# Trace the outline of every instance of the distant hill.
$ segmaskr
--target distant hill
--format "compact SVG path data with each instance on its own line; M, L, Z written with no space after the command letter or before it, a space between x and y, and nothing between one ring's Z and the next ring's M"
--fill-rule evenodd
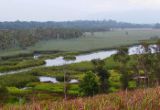
M110 29L111 28L152 28L153 26L154 25L146 24L137 24L122 22L118 22L113 20L93 21L86 20L82 21L84 20L81 20L77 21L73 21L57 22L52 21L44 22L37 22L33 21L29 22L23 21L7 22L0 22L0 29L23 29L40 28L70 28L79 29L85 31L105 31Z
M155 27L153 28L160 29L160 23L155 24Z

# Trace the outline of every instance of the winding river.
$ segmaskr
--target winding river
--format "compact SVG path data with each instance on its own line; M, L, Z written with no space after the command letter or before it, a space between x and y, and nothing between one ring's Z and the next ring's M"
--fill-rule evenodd
M102 60L111 56L112 55L116 54L117 52L118 51L114 49L112 50L100 51L86 54L78 55L76 56L76 60L64 60L62 56L56 57L58 58L50 59L45 60L46 64L42 66L35 67L31 67L26 69L22 69L17 71L13 71L2 73L0 73L0 75L13 74L17 73L24 72L31 70L35 68L43 67L56 66L61 66L67 64L77 63L86 61L90 61L94 59L102 59ZM143 54L144 52L144 48L140 45L135 45L137 46L133 46L129 47L129 49L128 54L130 55L139 54ZM151 53L155 53L155 51L156 45L150 45L149 48L151 49ZM37 59L37 58L41 55L37 55L39 56L35 56L33 57Z

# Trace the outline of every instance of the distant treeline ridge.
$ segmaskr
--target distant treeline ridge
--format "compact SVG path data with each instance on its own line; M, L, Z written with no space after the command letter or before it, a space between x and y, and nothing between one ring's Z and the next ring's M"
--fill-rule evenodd
M72 21L56 22L52 21L44 22L33 22L35 21L28 22L24 21L23 23L23 21L7 22L0 22L0 29L23 29L40 28L68 28L73 29L71 28L78 29L84 31L88 31L103 30L107 30L111 28L151 28L155 27L155 25L147 24L136 24L123 22L119 22L112 20L94 21L84 20L80 20L78 21Z

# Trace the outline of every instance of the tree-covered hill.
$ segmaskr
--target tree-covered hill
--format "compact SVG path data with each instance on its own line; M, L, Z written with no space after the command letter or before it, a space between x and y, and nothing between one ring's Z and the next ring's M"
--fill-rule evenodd
M119 22L112 20L94 21L84 20L80 20L78 21L72 21L56 22L52 21L44 22L33 22L35 21L28 22L22 21L24 22L20 21L10 22L0 22L0 29L23 29L38 28L42 28L40 27L47 28L68 28L73 29L71 28L78 29L85 31L100 31L107 30L111 28L152 28L153 26L154 25L144 24L136 24L123 22Z

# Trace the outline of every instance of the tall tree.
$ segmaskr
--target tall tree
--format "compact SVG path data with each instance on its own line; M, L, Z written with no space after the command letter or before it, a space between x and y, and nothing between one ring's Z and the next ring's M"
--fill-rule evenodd
M151 52L151 48L147 42L143 42L141 43L143 50L143 54L138 57L140 57L140 61L139 59L142 68L141 68L143 71L145 75L147 82L146 81L147 84L145 85L149 86L150 82L152 67L152 62L153 64L152 58L153 60Z
M2 102L3 104L5 100L6 101L8 96L8 92L7 88L1 85L0 86L0 105Z
M152 58L153 66L152 67L155 77L156 80L158 85L160 85L160 40L158 40L156 44L157 45L155 49L154 47L155 53L154 53Z
M121 74L121 79L122 87L123 89L127 89L128 88L130 76L129 75L129 71L127 67L127 63L129 60L130 59L128 53L128 48L124 47L120 47L119 49L118 47L118 53L114 56L114 60L120 63L118 70L122 75Z
M103 92L104 93L108 91L109 87L109 78L110 74L109 73L105 67L105 62L104 61L99 59L94 59L96 60L92 60L92 62L94 66L94 72L97 73L98 76L100 81L100 92Z

